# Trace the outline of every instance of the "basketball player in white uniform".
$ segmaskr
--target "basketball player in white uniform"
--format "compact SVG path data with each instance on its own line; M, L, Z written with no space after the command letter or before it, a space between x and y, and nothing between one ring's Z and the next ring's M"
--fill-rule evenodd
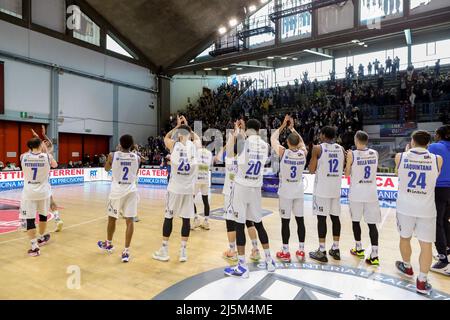
M213 157L211 152L204 146L197 150L197 175L194 190L194 198L199 193L201 194L202 200L204 207L204 220L201 224L200 219L197 213L197 209L194 202L195 217L191 229L194 230L199 227L200 227L206 230L210 230L209 224L210 206L208 196L209 198L209 191L211 184L211 178L210 174L213 161Z
M196 155L197 149L201 147L200 139L191 129L187 124L187 121L184 116L181 117L177 116L177 126L166 135L164 141L171 154L171 163L172 167L170 179L167 189L166 209L163 227L163 240L161 248L153 254L153 259L161 261L168 261L170 258L168 252L168 242L172 231L174 215L177 215L182 218L181 239L181 244L179 262L187 262L187 251L186 247L190 232L190 219L194 218L194 200L193 198L196 175ZM175 141L174 137L175 133L179 136ZM194 139L191 141L192 135Z
M55 232L58 232L62 231L63 225L63 221L60 216L59 209L58 211L58 206L54 200L53 194L50 198L50 210L54 217L55 224L56 224L55 228ZM41 131L43 138L44 138L43 143L47 149L47 152L53 156L53 153L54 149L53 144L51 140L46 134L46 129L44 125L41 126ZM31 130L34 137L40 138L38 134L32 129Z
M137 215L139 198L137 186L138 172L140 165L140 157L131 151L134 144L132 135L125 135L120 138L120 150L109 154L105 166L106 171L112 170L112 182L107 211L108 216L107 241L98 241L98 247L102 250L111 253L114 249L112 242L116 226L116 222L122 214L126 221L126 235L125 248L122 253L122 262L129 262L130 258L130 247L134 229L134 220Z
M27 252L31 256L40 256L40 248L48 243L50 239L50 235L45 233L47 224L47 216L50 204L51 190L49 179L50 169L58 166L52 155L48 154L46 148L41 139L35 137L26 142L30 151L21 155L21 165L24 177L24 185L22 195L20 210L20 218L26 221L26 225L27 233L31 242L31 249ZM39 214L39 237L36 237L36 214Z
M314 188L313 193L313 214L317 216L318 222L319 250L308 253L311 258L320 262L328 262L325 244L326 241L327 227L326 219L329 215L332 221L333 237L333 245L328 253L336 260L340 260L339 241L341 229L340 216L341 209L340 202L342 177L344 165L345 157L343 148L338 144L334 142L336 137L336 131L334 127L325 126L321 129L320 136L321 144L313 147L311 159L309 167L311 174L315 174Z
M227 235L229 247L223 254L223 258L232 264L236 264L238 260L236 248L236 233L234 213L231 201L231 195L236 174L238 170L237 151L237 147L236 140L239 135L245 136L245 123L243 119L235 122L235 128L232 134L230 134L225 148L222 148L216 157L215 162L223 162L223 157L225 164L225 179L222 192L224 196L224 218L226 221ZM252 251L249 259L258 263L261 257L258 247L257 231L252 221L247 220L246 223L247 231L252 243Z
M304 212L304 196L303 173L306 162L306 156L307 152L302 137L294 130L294 120L287 114L281 126L272 134L271 141L272 147L280 158L280 168L278 193L279 199L279 208L282 224L281 232L283 244L282 251L276 253L277 258L283 262L291 262L291 256L289 250L290 227L289 227L291 215L294 214L298 227L297 232L299 240L299 248L296 252L297 259L302 263L305 259L305 251L304 247L305 237ZM280 145L279 138L280 133L288 127L290 131L287 140L288 150Z
M242 149L240 148L238 139L238 169L231 196L236 225L236 238L238 253L238 265L234 267L229 267L224 270L224 273L229 276L234 276L242 278L249 278L249 270L245 260L245 246L246 242L245 233L245 224L247 220L253 221L258 232L258 235L264 249L266 260L266 267L269 272L275 272L275 263L270 253L268 235L262 223L261 193L261 189L263 182L264 166L268 158L269 145L259 137L260 123L258 120L252 119L247 122L246 139Z
M370 265L379 265L378 250L378 232L376 224L381 222L381 211L379 206L376 179L378 164L378 152L367 147L369 138L368 134L363 131L358 131L355 135L354 141L357 149L353 151L349 149L347 156L346 170L345 174L350 177L349 203L354 237L356 242L356 246L350 250L351 254L361 259L365 259L365 251L362 246L361 239L361 231L360 222L363 216L365 221L368 225L370 238L372 247L370 256L366 259L366 263Z
M419 293L429 295L433 287L428 283L427 278L432 262L432 244L436 239L436 220L437 214L435 202L435 187L443 162L442 157L432 154L426 149L431 140L430 134L425 131L417 131L412 134L411 149L407 148L406 152L397 154L395 160L398 169L399 187L397 201L397 224L400 235L400 250L402 257L402 261L396 261L396 268L404 275L411 278L414 274L411 264L411 238L414 234L419 241L421 250L419 258L420 272L416 281L416 291Z

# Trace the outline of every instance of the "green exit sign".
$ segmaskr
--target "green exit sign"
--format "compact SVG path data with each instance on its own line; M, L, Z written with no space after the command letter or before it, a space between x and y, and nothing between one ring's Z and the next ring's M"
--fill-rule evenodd
M20 118L28 118L28 113L26 112L20 112Z

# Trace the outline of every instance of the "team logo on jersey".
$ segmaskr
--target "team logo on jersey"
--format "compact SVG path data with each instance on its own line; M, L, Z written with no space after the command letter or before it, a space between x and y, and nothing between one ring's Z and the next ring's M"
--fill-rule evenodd
M433 290L430 296L418 295L415 290L415 283L388 275L359 268L337 265L322 265L310 263L276 263L277 269L275 273L267 273L264 263L250 265L251 277L243 282L223 275L223 267L205 272L184 280L165 290L153 299L158 300L296 300L429 300L450 300L450 293Z

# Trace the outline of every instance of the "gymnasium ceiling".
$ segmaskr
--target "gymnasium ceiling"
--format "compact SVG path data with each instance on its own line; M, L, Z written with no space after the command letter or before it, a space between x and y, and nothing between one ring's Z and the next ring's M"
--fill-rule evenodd
M160 70L166 70L175 63L185 63L196 56L196 53L203 51L214 38L220 25L227 25L230 18L234 17L240 20L244 17L244 8L255 1L241 0L110 0L84 0L136 47Z

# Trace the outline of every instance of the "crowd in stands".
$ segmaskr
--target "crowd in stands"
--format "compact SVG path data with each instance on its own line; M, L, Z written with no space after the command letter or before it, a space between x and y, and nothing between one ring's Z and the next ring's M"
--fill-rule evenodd
M210 128L218 129L225 134L225 130L233 127L234 120L240 118L256 118L261 121L263 129L271 130L278 128L287 112L295 119L296 129L302 136L308 146L318 142L320 128L326 125L331 125L337 127L338 137L337 141L347 149L351 148L355 131L363 129L364 115L361 109L368 106L398 106L398 121L414 121L414 108L416 104L437 102L450 99L450 73L442 73L439 59L433 68L416 69L411 65L404 71L400 71L400 58L388 58L383 66L377 59L367 65L367 72L361 64L356 72L351 64L346 69L345 79L337 79L332 72L328 81L321 82L309 79L307 71L292 84L257 90L249 79L241 83L225 84L213 91L205 89L197 104L189 104L183 112L193 126L193 121L201 121L203 130ZM150 160L149 164L158 165L167 153L163 145L162 137L149 138L149 145L142 148ZM165 130L174 126L176 115L173 114Z

